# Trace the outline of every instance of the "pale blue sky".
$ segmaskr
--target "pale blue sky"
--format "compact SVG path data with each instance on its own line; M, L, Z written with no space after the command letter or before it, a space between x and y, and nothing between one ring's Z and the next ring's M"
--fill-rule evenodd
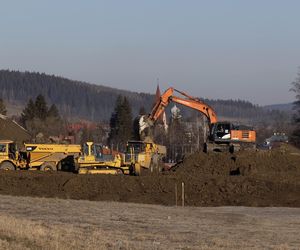
M156 79L160 78L161 90L172 86L196 96L229 99L244 99L260 104L283 103L293 101L294 97L289 91L290 84L296 76L297 68L300 64L300 1L253 0L249 1L243 0L196 1L190 0L109 0L105 1L45 0L0 0L0 68L4 69L37 71L108 86L141 92L154 92L156 87Z

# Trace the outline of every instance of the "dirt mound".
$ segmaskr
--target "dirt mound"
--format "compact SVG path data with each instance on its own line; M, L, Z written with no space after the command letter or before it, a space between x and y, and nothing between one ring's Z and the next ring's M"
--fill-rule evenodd
M278 149L273 151L245 151L234 154L219 153L207 154L201 152L190 156L172 170L179 174L197 176L199 177L204 175L221 176L232 176L236 175L247 176L262 176L276 178L280 181L283 181L282 177L286 175L289 178L295 174L300 175L300 154L293 152L288 149Z
M21 146L24 141L28 141L30 138L29 132L27 131L22 127L14 121L5 116L1 115L0 116L0 140L13 140L19 144Z
M139 176L81 175L61 172L53 173L44 173L36 171L22 171L10 172L6 171L0 173L0 194L63 198L72 199L103 200L171 205L175 205L175 186L177 186L178 197L181 197L181 183L185 182L185 190L186 204L193 206L219 206L232 205L255 206L295 206L300 207L300 155L287 150L277 150L272 152L268 151L260 152L242 152L234 155L218 153L210 154L197 153L188 157L171 171L155 175Z

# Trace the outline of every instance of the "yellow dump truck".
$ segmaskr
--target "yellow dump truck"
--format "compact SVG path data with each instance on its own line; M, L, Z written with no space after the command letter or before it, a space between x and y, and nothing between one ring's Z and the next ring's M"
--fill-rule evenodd
M42 171L54 171L59 170L60 166L59 164L61 161L69 156L76 158L78 158L81 153L81 146L74 144L25 144L25 149L27 153L29 169L30 168L38 169Z
M13 141L5 140L0 140L0 169L5 170L30 169L35 169L45 171L51 170L53 171L58 170L60 162L64 159L69 156L78 157L81 153L81 145L50 144L25 144L25 150L21 151L18 151L16 145Z
M128 141L126 153L125 153L122 165L129 167L131 173L135 175L141 175L143 170L148 170L151 172L155 172L155 171L159 172L161 169L161 163L166 155L166 147L164 146L153 143L151 140L141 141L135 141L131 140L133 141Z

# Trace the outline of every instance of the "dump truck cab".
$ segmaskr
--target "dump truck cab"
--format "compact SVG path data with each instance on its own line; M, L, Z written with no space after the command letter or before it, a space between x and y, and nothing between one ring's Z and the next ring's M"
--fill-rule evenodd
M19 153L17 149L17 146L15 142L10 140L0 140L0 170L15 170L19 168L24 169L28 168L27 167L27 160L26 153Z
M1 140L0 143L0 154L1 160L12 160L16 159L17 155L16 154L16 146L14 142L12 141L5 141Z

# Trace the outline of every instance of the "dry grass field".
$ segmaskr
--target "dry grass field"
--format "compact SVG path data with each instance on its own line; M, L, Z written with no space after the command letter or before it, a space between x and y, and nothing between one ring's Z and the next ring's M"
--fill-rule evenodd
M169 207L153 205L144 205L128 203L81 201L54 199L5 196L0 195L0 249L234 249L300 249L300 208L259 208L237 207L203 208L197 207Z

